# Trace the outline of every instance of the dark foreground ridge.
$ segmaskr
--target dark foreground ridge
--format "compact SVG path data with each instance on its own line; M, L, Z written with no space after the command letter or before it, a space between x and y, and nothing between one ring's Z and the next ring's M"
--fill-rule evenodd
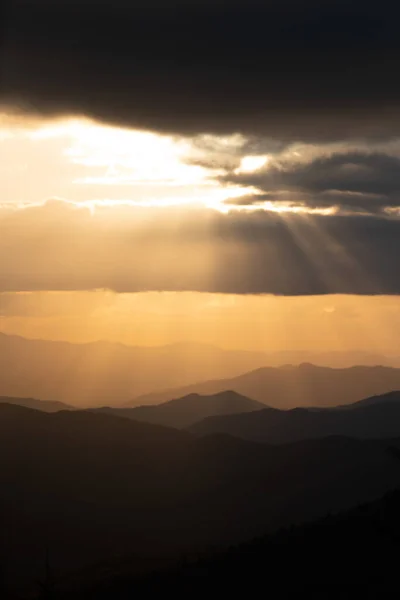
M135 594L169 594L181 597L205 597L211 592L227 598L239 593L248 594L263 590L267 596L274 598L299 597L302 593L314 598L365 598L396 597L400 590L398 574L398 560L400 548L400 491L394 491L378 501L335 515L329 515L313 523L282 530L273 535L258 538L251 542L198 558L187 558L171 569L156 571L144 577L130 578L126 576L103 582L101 586L88 586L84 592L75 591L73 596L69 594L60 594L60 598L115 600L131 598Z
M336 437L278 446L263 445L221 435L197 439L187 432L108 415L69 411L51 414L5 404L0 406L0 531L0 562L8 582L27 591L37 591L37 581L44 578L45 550L49 550L53 575L57 581L67 581L70 573L88 569L97 564L109 565L135 554L140 571L153 570L162 556L168 559L213 547L229 546L294 523L304 522L375 499L400 486L399 460L392 449L400 449L400 441L362 441Z
M381 396L370 398L352 405L330 409L312 409L298 408L288 411L266 408L255 413L249 413L215 416L206 418L199 422L192 425L188 430L197 435L226 434L252 441L278 444L295 442L300 440L322 438L330 436L345 436L358 439L381 439L395 437L400 437L400 391Z

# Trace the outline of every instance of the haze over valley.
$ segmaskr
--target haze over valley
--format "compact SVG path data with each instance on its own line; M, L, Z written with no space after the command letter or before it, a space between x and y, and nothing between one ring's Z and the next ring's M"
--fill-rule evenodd
M331 387L331 378L346 379L348 391L342 399L343 403L359 400L366 396L385 392L400 388L400 374L395 368L400 362L397 357L377 356L367 352L337 352L329 353L293 352L275 353L234 350L224 350L215 346L198 343L182 343L159 347L136 347L104 341L81 344L30 339L0 334L0 396L33 397L43 400L57 401L78 407L152 404L194 392L211 393L231 389L264 403L283 408L292 406L336 403L335 389ZM387 365L383 369L335 372L330 369L314 368L302 363L305 358L315 359L314 365L332 365L337 369L347 369L353 365ZM315 398L311 395L316 384Z

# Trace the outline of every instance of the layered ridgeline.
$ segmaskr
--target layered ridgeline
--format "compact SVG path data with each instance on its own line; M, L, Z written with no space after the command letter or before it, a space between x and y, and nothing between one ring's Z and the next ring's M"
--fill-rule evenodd
M266 405L241 395L233 391L225 391L217 394L206 396L202 396L198 394L192 394L157 405L141 406L133 408L116 409L110 408L97 409L102 412L141 421L169 426L179 428L185 428L209 416L246 413L263 409Z
M171 387L180 386L212 378L231 377L266 364L265 354L259 352L235 351L223 350L211 345L191 343L174 344L161 347L137 347L108 342L77 344L39 340L31 340L16 336L10 336L0 333L0 395L18 397L33 397L45 400L55 400L79 406L121 405L138 395Z
M105 414L140 422L162 425L179 429L187 429L196 436L219 434L226 434L251 441L281 444L307 439L321 438L331 436L345 436L361 439L380 439L400 436L400 392L394 391L383 395L370 397L352 404L328 408L299 408L288 410L281 410L272 408L232 391L228 391L208 396L194 394L157 405L132 408L117 408L105 407L91 410L90 412ZM8 403L37 409L46 412L58 412L62 410L75 410L70 406L55 402L42 401L34 399L25 399L0 397L0 404Z
M162 425L179 429L188 429L194 435L226 434L252 441L278 444L330 436L346 436L362 439L380 439L400 436L400 392L394 391L383 395L370 397L355 403L331 408L299 408L288 410L281 410L272 408L232 391L227 391L208 396L194 394L157 405L132 408L117 408L105 407L91 410L91 412L111 415L140 422ZM70 406L55 402L43 401L32 399L0 397L0 404L8 403L33 408L47 412L58 412L62 410L75 410Z
M400 366L400 358L383 356L360 352L333 352L327 353L291 352L270 353L224 350L211 345L192 343L182 343L159 347L137 347L107 342L80 344L27 339L0 333L0 395L14 397L30 397L62 402L82 407L155 404L194 393L205 395L231 390L272 406L285 407L302 405L322 400L325 393L328 404L332 399L329 393L330 379L349 380L338 392L348 392L349 402L400 388L400 373L389 369L366 371L362 369L352 374L338 373L328 376L330 369L315 370L314 373L297 372L297 368L285 368L283 374L277 366L291 363L295 365L305 361L336 367L348 367L353 364ZM249 371L268 365L273 368L254 373ZM157 396L142 397L146 394L171 389ZM321 385L319 378L328 380L326 386ZM234 378L245 373L243 380ZM359 387L352 381L359 378ZM195 385L196 382L210 382Z
M33 398L24 398L14 397L0 396L0 404L8 404L34 409L39 410L45 412L52 413L59 412L65 410L74 410L74 407L61 402L55 401L46 401L40 400Z
M227 390L231 390L275 408L284 409L299 407L330 407L353 403L366 398L400 389L400 369L385 367L369 367L359 366L343 369L335 369L320 367L310 364L303 364L299 366L285 366L278 368L265 367L228 379L214 380L135 398L131 403L132 406L147 404L157 404L195 393L203 395L210 395Z
M9 576L20 584L34 581L43 576L46 547L51 558L52 571L56 577L63 572L133 554L146 557L146 566L151 568L153 558L223 544L235 543L291 523L307 520L377 497L400 485L400 467L392 447L400 447L400 441L376 442L336 438L307 441L292 445L272 446L248 442L225 436L214 436L197 439L188 432L85 411L67 411L51 414L1 403L0 418L1 558L6 557L5 567Z
M178 597L207 596L210 589L219 596L235 596L239 593L245 597L251 589L264 589L267 583L273 597L288 598L297 597L301 594L314 598L367 598L398 597L400 586L398 575L398 555L400 548L400 491L396 490L375 502L360 505L353 509L332 515L305 525L284 529L272 535L258 537L251 542L199 556L189 556L168 568L159 569L148 574L137 576L132 575L132 565L123 565L119 576L99 572L97 578L90 574L77 584L68 584L64 599L69 600L82 600L91 597L101 600L124 600L138 594L178 595Z
M219 433L227 434L252 441L282 444L307 439L322 438L330 436L346 436L359 439L372 439L400 437L400 391L395 391L384 395L365 399L357 403L331 409L309 409L299 408L286 411L268 408L259 411L255 414L249 412L244 414L215 416L206 418L190 427L190 431L197 435L207 435Z

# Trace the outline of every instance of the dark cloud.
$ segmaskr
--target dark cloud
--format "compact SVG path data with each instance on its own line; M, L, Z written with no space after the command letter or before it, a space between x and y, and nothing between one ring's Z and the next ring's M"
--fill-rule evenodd
M278 154L287 148L287 143L280 140L252 135L245 138L240 135L234 135L226 137L222 137L206 135L201 135L191 138L192 150L192 155L186 159L189 164L201 166L208 169L212 169L232 171L240 167L241 161L245 156L260 156L274 154Z
M398 259L400 255L400 219L379 217L279 214L263 211L235 211L225 214L206 209L173 209L126 207L99 208L92 212L58 200L41 206L0 213L0 291L41 290L82 290L107 288L120 292L135 292L148 290L217 292L221 293L299 295L337 293L360 294L400 294Z
M357 136L388 137L400 134L400 40L398 29L400 7L392 0L323 0L235 0L215 1L151 0L136 2L117 0L51 0L8 0L3 26L1 97L3 101L47 114L82 113L121 124L187 134L202 132L224 133L236 131L288 140L342 139Z
M400 206L400 158L381 153L347 152L318 157L306 162L273 162L263 169L252 173L238 173L232 172L222 178L222 180L249 186L254 186L264 193L243 199L243 203L253 204L265 200L277 202L284 201L290 204L302 204L312 208L337 206L344 209L376 212L387 208Z

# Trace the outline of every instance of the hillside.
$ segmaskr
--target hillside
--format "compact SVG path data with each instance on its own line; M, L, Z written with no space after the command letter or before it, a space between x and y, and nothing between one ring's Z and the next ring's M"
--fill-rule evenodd
M14 397L35 397L45 400L56 400L79 406L109 406L122 405L135 396L157 390L185 385L210 378L231 377L265 364L265 355L260 352L234 351L223 350L212 345L185 343L159 347L137 347L107 342L80 344L27 339L17 336L10 336L0 333L0 395Z
M49 401L58 401L79 407L120 406L136 406L161 403L195 393L209 395L227 390L231 390L269 405L278 402L276 395L280 393L287 407L308 405L307 396L315 397L318 392L325 393L330 384L324 387L317 383L314 395L313 384L304 374L296 376L296 370L290 375L290 367L283 368L274 366L308 359L317 363L346 366L357 360L362 364L397 364L395 359L361 352L325 353L268 353L239 350L224 350L212 345L192 343L181 343L158 347L138 347L108 342L99 342L80 344L29 339L0 333L0 396L27 398L31 397ZM374 367L367 367L373 371L366 378L370 385L354 387L357 396L349 398L352 402L366 397L400 388L399 377L390 375L391 369L387 367L375 374ZM269 365L260 376L253 370ZM366 373L361 369L359 375L362 380ZM235 380L242 374L244 379ZM321 368L321 373L330 369ZM283 380L287 379L286 388ZM371 384L376 377L375 385Z
M352 506L361 500L373 499L400 484L400 471L397 459L390 453L386 442L363 442L342 438L333 438L277 447L256 444L224 436L195 439L186 432L91 412L65 412L50 414L5 404L0 406L0 457L1 527L0 556L7 556L7 571L12 580L27 584L43 576L44 548L49 548L55 575L132 554L149 557L146 563L151 568L151 557L204 548L210 545L235 543L281 526L324 515L328 511Z
M279 590L279 597L290 598L303 594L313 598L377 598L398 596L400 590L397 563L400 546L400 491L393 491L378 501L368 504L362 504L351 510L334 515L327 515L321 520L300 526L282 530L273 535L258 537L251 542L198 557L189 557L174 567L154 572L144 577L129 577L129 571L122 577L106 577L100 587L93 579L81 583L79 588L65 598L86 598L87 590L100 600L116 600L128 598L135 594L172 594L179 597L206 596L211 588L216 594L234 596L239 593L245 595L249 589L263 589L267 571L268 587L273 590Z
M265 408L265 405L232 391L226 391L208 396L202 396L198 394L193 394L158 405L152 406L143 406L130 409L120 409L106 408L98 409L99 411L136 420L179 428L188 427L200 420L210 416L242 413L260 410Z
M386 393L400 388L400 369L385 367L364 367L360 366L344 369L333 369L307 364L297 366L288 366L277 368L264 367L230 379L215 380L139 397L132 401L131 406L143 404L156 404L193 393L204 394L214 394L228 389L249 397L272 407L283 409L299 407L325 407L349 404L365 398Z
M0 404L10 404L43 411L44 412L50 412L48 413L58 412L64 410L74 410L74 407L61 402L53 401L44 401L32 398L16 398L12 397L0 396Z
M386 394L378 395L366 398L355 403L347 406L347 408L351 409L355 409L359 408L363 406L369 406L377 404L380 404L388 402L396 402L400 403L400 391L394 390Z
M9 441L12 449L24 446L30 448L33 452L44 447L48 444L54 444L54 447L71 444L75 452L79 445L86 451L90 451L114 448L118 451L122 450L131 451L144 447L170 442L188 441L192 436L187 432L161 426L131 421L111 415L95 414L89 411L63 411L55 413L48 413L20 406L5 403L0 405L0 442L4 447Z
M387 400L387 394L379 401L377 397L374 403L359 403L335 410L308 410L303 408L284 411L269 408L253 413L209 417L191 426L190 431L198 435L208 435L218 433L228 434L252 441L282 444L308 439L322 438L330 436L345 436L361 439L379 439L400 437L400 402ZM400 397L398 393L389 395L390 399Z

